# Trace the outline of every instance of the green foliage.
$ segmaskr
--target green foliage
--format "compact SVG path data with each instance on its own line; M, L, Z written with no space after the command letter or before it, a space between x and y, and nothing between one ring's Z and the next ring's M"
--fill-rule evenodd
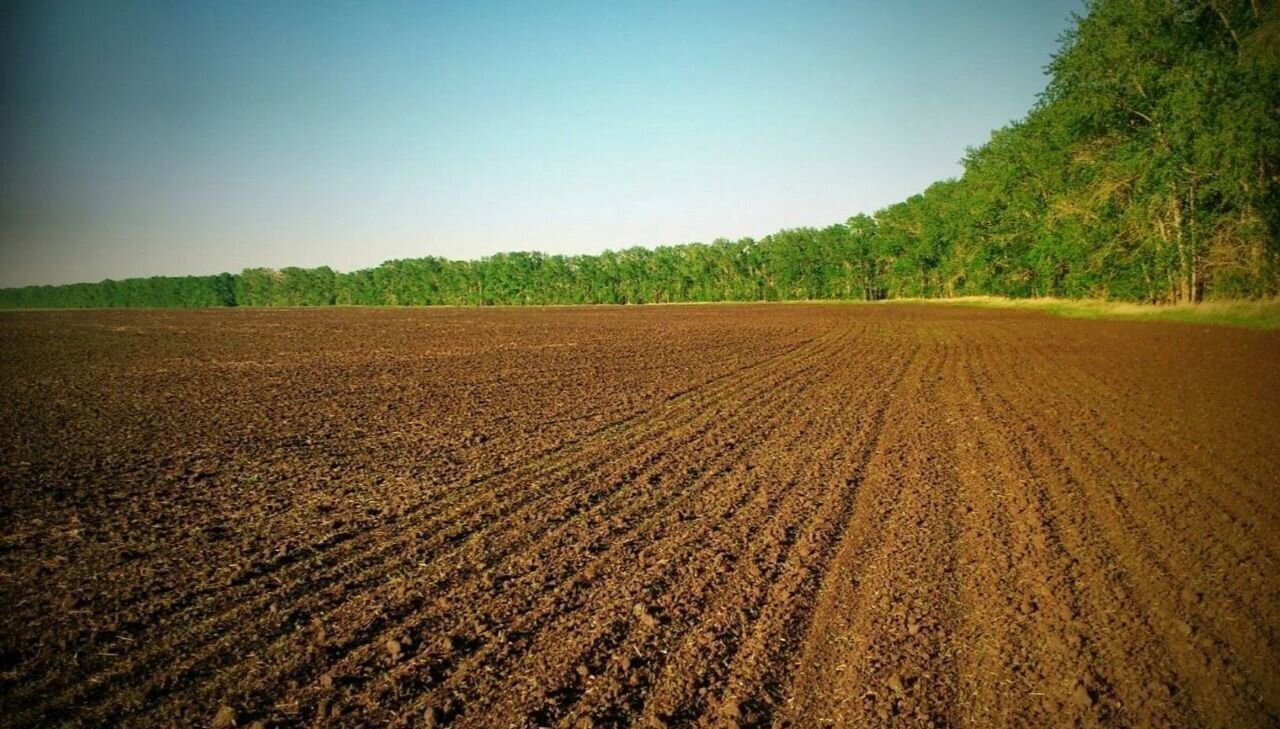
M224 273L211 276L157 277L129 279L120 281L108 280L95 284L84 283L59 286L33 286L0 290L0 308L85 308L140 307L189 308L223 306L234 306L237 302L236 277Z
M1027 117L994 132L987 143L966 153L962 178L943 181L902 202L827 228L784 230L758 241L750 239L611 251L592 257L507 252L471 262L431 257L388 261L373 269L340 274L324 268L248 269L235 276L136 279L0 290L1 307L595 304L974 296L1091 298L1160 303L1276 296L1280 291L1280 15L1274 0L1097 0L1065 36L1049 67L1049 85Z

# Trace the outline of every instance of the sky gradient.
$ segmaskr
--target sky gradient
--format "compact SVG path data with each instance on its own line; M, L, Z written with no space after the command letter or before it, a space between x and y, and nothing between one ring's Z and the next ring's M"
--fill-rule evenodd
M0 286L232 271L254 266L325 265L348 271L403 257L474 258L508 249L572 253L767 234L786 227L823 226L900 200L957 173L965 147L983 143L991 130L1025 114L1046 82L1043 69L1080 1L1038 0L771 3L741 2L178 3L163 2L8 2L0 12L3 31L0 196Z

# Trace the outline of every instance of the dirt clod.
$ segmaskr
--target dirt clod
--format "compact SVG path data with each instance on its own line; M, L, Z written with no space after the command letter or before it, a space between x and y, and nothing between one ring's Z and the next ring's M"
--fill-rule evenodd
M1079 706L1086 709L1094 707L1095 699L1093 695L1084 684L1077 684L1072 693L1071 698L1074 703Z
M217 711L212 720L212 725L213 729L231 729L237 726L237 713L232 706L223 705Z

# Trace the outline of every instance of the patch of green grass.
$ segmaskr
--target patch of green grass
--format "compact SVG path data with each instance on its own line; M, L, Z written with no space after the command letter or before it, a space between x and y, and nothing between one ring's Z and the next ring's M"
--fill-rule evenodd
M898 300L1010 309L1034 310L1057 315L1079 318L1104 319L1177 321L1204 324L1217 324L1257 329L1280 329L1280 299L1212 301L1194 304L1170 305L1154 305L1094 300L1080 300L1045 298L1029 299L1012 299L982 296L947 299L922 299Z

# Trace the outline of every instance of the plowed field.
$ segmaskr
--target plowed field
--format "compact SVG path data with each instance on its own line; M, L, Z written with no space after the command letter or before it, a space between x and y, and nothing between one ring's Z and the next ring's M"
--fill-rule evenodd
M969 726L1266 727L1280 722L1280 334L1191 325L1067 320L1030 313L932 306L770 306L522 310L376 310L0 313L0 726L242 727Z

